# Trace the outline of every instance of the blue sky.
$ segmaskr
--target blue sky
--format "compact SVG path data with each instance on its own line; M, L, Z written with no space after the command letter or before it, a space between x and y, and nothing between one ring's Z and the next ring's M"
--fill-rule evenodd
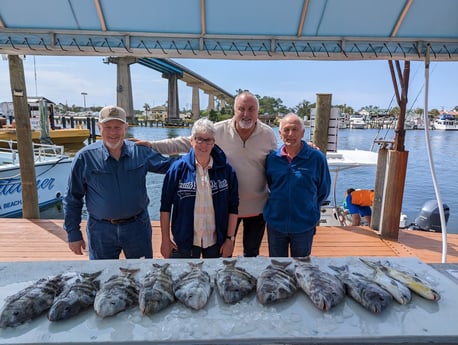
M387 61L381 61L289 61L249 61L186 59L174 59L180 64L194 71L229 92L234 93L238 88L247 89L259 95L280 98L287 107L294 107L304 100L315 102L317 93L332 93L332 104L346 104L358 111L361 107L370 105L386 108L395 106L393 87ZM83 106L84 98L80 92L86 92L86 106L102 106L116 103L116 66L112 64L103 64L103 57L66 57L44 56L27 56L24 62L28 96L43 96L57 103ZM429 107L448 110L458 105L458 62L433 62L430 66ZM134 109L142 109L145 103L154 106L164 104L167 98L167 81L156 71L136 64L131 66L134 105ZM424 108L424 62L411 62L408 108ZM8 62L0 59L0 102L11 100ZM192 90L183 82L179 82L179 109L191 107ZM206 108L208 97L200 93L201 108Z

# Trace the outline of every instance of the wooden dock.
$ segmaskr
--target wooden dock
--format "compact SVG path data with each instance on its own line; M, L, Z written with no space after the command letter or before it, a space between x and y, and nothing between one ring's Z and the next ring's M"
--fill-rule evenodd
M312 256L321 257L374 256L391 257L415 257L426 263L442 263L442 234L422 231L401 230L398 241L390 241L381 239L379 235L368 227L318 227L312 250ZM48 261L71 260L88 260L87 254L82 256L75 255L68 248L66 233L62 228L63 220L59 219L44 219L34 220L3 218L0 224L0 261L10 262L19 261ZM458 263L458 234L448 234L447 263ZM158 221L152 221L153 231L153 252L155 258L161 258L160 249L160 230ZM235 247L234 256L242 256L241 232L244 229L239 229ZM267 240L265 235L262 245L260 255L268 257Z

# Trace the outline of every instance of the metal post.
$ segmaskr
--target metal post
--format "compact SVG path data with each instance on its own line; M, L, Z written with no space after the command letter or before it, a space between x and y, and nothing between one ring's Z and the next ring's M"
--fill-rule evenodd
M86 96L89 95L85 92L81 92L81 95L83 95L84 109L85 112L86 110Z
M96 140L96 120L93 116L91 119L91 136L94 143Z

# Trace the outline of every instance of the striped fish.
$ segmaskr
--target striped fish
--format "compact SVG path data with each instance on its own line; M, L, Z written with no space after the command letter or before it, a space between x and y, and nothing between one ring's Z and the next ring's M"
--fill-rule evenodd
M196 310L202 309L208 301L213 289L211 282L210 276L207 272L202 270L203 262L195 263L190 262L191 271L183 273L173 284L173 290L176 298L187 307Z
M257 298L260 303L264 305L270 304L287 299L294 295L297 290L297 282L295 276L294 271L288 268L291 262L282 262L272 259L270 264L261 272L257 280L256 293L257 291Z
M315 306L321 310L326 311L340 303L345 298L345 290L342 281L334 275L320 269L319 267L308 262L296 259L295 275L299 286L307 295Z
M71 279L76 273L72 272L68 273L41 279L26 288L7 298L5 304L0 312L0 328L15 327L35 318L46 312L52 305L55 297L60 294L63 288L65 281Z
M100 285L100 281L95 279L101 274L102 270L94 273L78 273L71 279L66 282L63 291L55 298L51 307L48 313L48 319L51 321L58 321L70 318L93 305L95 297Z
M368 310L374 313L380 313L392 302L392 296L388 292L372 281L363 277L352 274L350 272L347 265L339 267L333 266L328 266L332 269L338 272L338 276L342 281L346 288L346 293L352 297L356 301Z
M138 303L138 296L139 292L138 283L133 276L140 270L138 269L132 269L120 268L121 273L117 275L114 275L107 280L96 294L94 302L94 309L97 315L103 318L114 315L131 307Z
M244 269L236 266L236 260L223 260L224 268L217 270L215 279L219 294L223 299L225 303L232 304L236 303L256 289L256 278Z
M139 293L139 307L143 315L150 315L160 311L175 301L175 297L173 291L173 282L168 263L161 265L154 263L150 271L147 272L140 286Z

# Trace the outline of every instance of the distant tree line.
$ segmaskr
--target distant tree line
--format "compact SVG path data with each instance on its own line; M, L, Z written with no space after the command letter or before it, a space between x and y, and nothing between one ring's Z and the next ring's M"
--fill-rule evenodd
M304 118L310 118L311 109L316 108L316 102L311 102L307 100L303 100L295 106L291 107L284 105L281 98L277 98L255 94L259 102L259 115L284 115L290 112L293 112ZM346 104L334 105L332 106L339 108L341 113L352 114L358 114L363 111L371 116L396 116L400 114L400 109L397 105L387 109L379 108L378 106L370 105L365 106L357 111L352 107ZM232 117L233 113L232 105L226 104L223 108L218 100L215 103L215 110L200 110L200 116L207 116L213 121L220 121ZM60 103L57 106L62 113L71 112L79 112L88 111L97 112L101 110L103 106L93 106L86 109L78 105L72 105L70 106ZM144 103L143 109L133 111L137 116L148 112L151 108L148 103ZM429 115L434 118L439 116L441 111L435 108L429 110ZM424 109L420 108L408 109L408 111L419 115L423 115ZM182 108L181 113L190 113L191 109ZM236 95L248 90L236 89ZM458 105L451 109L446 110L458 111ZM167 107L167 100L163 105Z

